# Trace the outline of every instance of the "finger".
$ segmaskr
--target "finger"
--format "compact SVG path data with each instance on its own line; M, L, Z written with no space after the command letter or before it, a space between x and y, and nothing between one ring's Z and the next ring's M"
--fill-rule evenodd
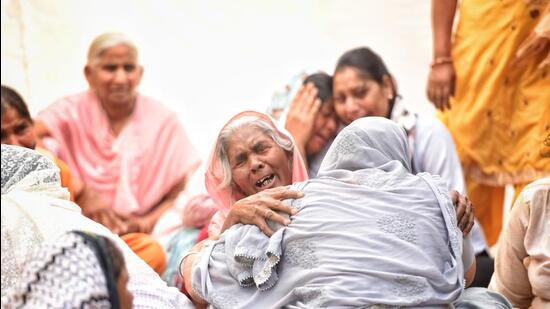
M273 211L270 211L270 215L265 219L268 219L272 221L285 226L289 224L290 224L291 221L288 218L284 217L277 213Z
M443 87L442 94L442 104L443 110L448 109L449 107L449 103L450 87L446 85L446 86Z
M451 194L451 199L454 207L456 208L458 204L459 196L460 195L458 191L454 190L452 190L450 196Z
M443 101L443 90L442 86L438 86L436 89L436 93L435 93L437 105L440 110L444 110Z
M266 235L270 237L271 235L272 237L273 231L269 227L263 218L257 218L254 222L255 225Z
M467 227L469 223L470 215L471 211L468 211L468 208L464 198L461 196L459 199L459 204L460 204L459 208L462 209L463 209L463 213L461 217L460 216L460 221L459 223L460 229L464 231Z
M267 206L271 209L276 211L280 211L286 213L290 215L293 215L297 213L297 209L288 205L287 205L282 202L278 200L273 199L270 203L267 203Z
M464 229L463 234L465 236L467 236L471 231L475 223L475 217L473 213L472 213L470 217L470 219L468 223L466 228Z
M316 116L318 111L319 111L321 104L321 100L318 98L314 100L312 105L311 106L309 111L310 115L315 116Z
M432 81L429 81L429 82L428 86L426 90L426 94L427 96L429 101L433 103L435 107L434 93L433 90Z
M287 189L287 190L280 191L278 192L274 192L272 195L272 197L279 200L290 199L295 199L300 198L304 196L304 193L301 191L299 191Z

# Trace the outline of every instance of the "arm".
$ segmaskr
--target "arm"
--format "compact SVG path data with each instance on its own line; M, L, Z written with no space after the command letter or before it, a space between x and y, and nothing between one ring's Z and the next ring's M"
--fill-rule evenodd
M464 267L464 271L465 287L469 287L473 281L475 277L476 269L476 261L475 257L474 250L470 236L465 236L463 242L463 254L462 259Z
M430 101L434 104L436 108L443 110L450 107L449 96L454 95L455 72L451 58L451 42L452 28L457 4L457 0L432 0L432 9L431 14L432 18L433 38L433 62L429 73L427 89L427 94Z
M197 308L205 308L208 304L204 299L193 290L192 285L192 267L196 258L196 254L191 254L186 257L181 266L180 270L180 274L183 274L183 277L185 289L189 294L193 302ZM203 240L195 245L190 252L200 252L206 240Z

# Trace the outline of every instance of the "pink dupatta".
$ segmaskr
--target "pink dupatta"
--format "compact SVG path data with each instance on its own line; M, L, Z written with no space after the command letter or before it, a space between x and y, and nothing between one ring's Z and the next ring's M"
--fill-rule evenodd
M219 142L219 136L209 158L207 170L205 174L205 182L206 188L211 197L214 201L219 209L212 219L209 226L208 232L211 237L219 234L231 206L234 202L246 197L238 192L232 192L231 188L218 188L223 180L222 169L218 163L216 148ZM236 115L227 122L224 128L241 117L250 116L256 117L264 120L271 125L280 136L286 139L290 139L294 145L294 141L291 135L284 129L277 126L271 117L265 114L253 111L246 111ZM298 150L294 146L293 157L292 180L293 183L307 180L308 176L307 169Z
M200 166L200 159L190 141L176 114L157 101L138 93L136 106L131 118L119 135L115 137L110 129L107 117L99 101L93 91L89 91L63 98L39 114L37 119L43 122L58 144L59 156L70 166L72 174L96 190L111 204L114 210L121 214L143 215L157 205L173 186L185 177L189 177Z

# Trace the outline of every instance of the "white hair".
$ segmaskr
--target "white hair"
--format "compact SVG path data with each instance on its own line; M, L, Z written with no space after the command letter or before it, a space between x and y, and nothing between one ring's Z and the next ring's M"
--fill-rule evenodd
M134 42L129 38L125 35L121 33L111 32L113 33L104 33L96 37L91 44L88 51L87 60L87 65L91 66L95 65L101 56L104 51L110 48L120 45L124 45L128 46L137 58L138 52L137 48Z

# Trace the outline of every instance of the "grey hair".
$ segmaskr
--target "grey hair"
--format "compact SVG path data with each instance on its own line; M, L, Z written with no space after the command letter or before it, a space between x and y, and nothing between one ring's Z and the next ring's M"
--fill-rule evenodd
M87 60L87 65L91 66L95 65L101 56L104 51L110 48L120 45L124 45L128 46L137 58L138 52L137 48L134 42L129 38L125 35L121 33L111 32L113 33L104 33L96 37L91 44L88 51Z
M227 151L229 138L236 132L245 127L252 127L260 130L269 137L279 146L288 153L292 154L294 150L293 147L293 143L291 139L277 132L275 128L270 123L263 119L255 116L244 116L232 122L222 129L219 135L216 151L218 164L222 169L223 180L217 189L227 188L232 183L232 173Z

